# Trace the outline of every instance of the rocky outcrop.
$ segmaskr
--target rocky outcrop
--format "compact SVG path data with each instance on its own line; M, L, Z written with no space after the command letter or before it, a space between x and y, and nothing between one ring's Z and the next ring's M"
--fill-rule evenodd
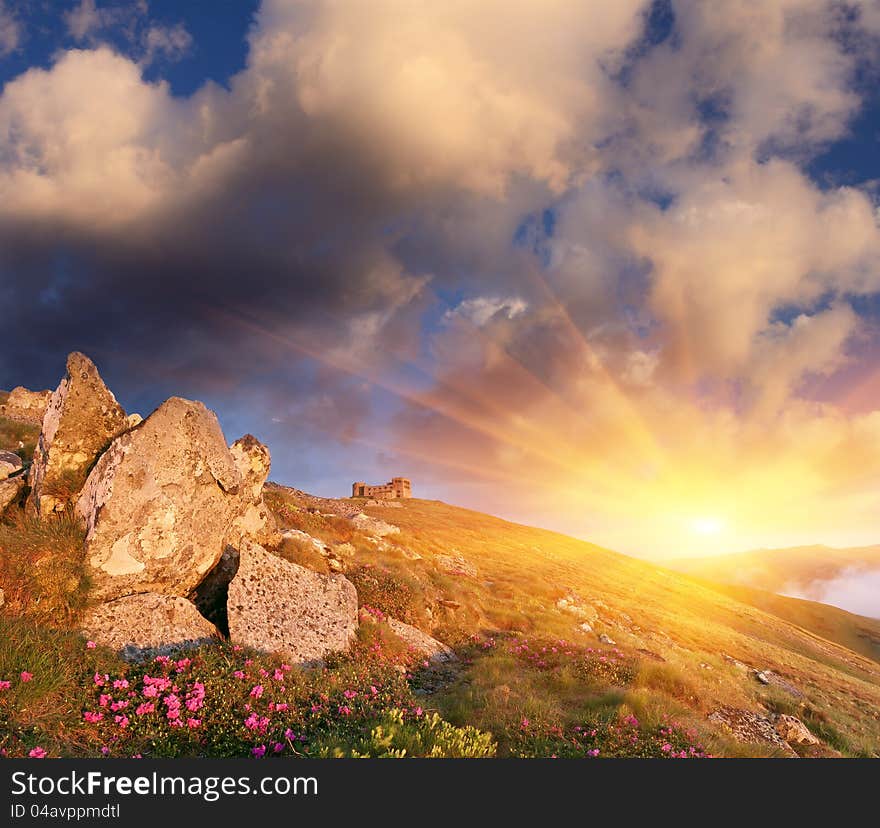
M41 424L52 393L48 390L35 392L19 386L11 391L5 403L0 406L0 416L10 419L35 425Z
M215 415L200 403L172 397L136 428L117 438L94 466L77 504L77 513L86 521L86 556L95 595L104 601L144 591L185 597L219 561L232 523L251 501L251 492L228 448Z
M476 577L477 573L476 567L460 554L457 550L453 550L453 554L448 555L444 554L436 555L434 559L438 567L447 574L470 577Z
M3 481L22 470L23 466L21 458L16 453L5 451L0 451L0 481Z
M215 626L201 616L193 604L182 597L147 593L128 596L97 606L87 611L81 623L83 634L89 639L118 651L127 660L142 660L217 640L219 633Z
M400 528L379 519L371 517L363 513L358 513L351 519L358 530L368 536L376 538L382 538L394 534L399 534Z
M243 485L240 493L242 508L234 519L226 538L226 543L238 547L243 538L249 538L263 546L276 547L281 541L281 534L278 529L274 516L263 500L262 491L271 467L271 459L269 449L253 436L248 434L238 440L229 447L232 458L242 477Z
M94 364L84 354L72 353L67 359L67 374L53 393L46 409L30 473L31 499L39 513L45 515L63 509L75 499L96 459L112 440L127 428L126 414L102 380Z
M0 481L0 516L8 508L21 498L25 488L26 480L24 475L19 475Z
M818 745L821 741L812 734L806 726L798 718L785 714L780 714L775 721L775 727L776 731L782 739L790 744L793 743L801 744Z
M779 734L768 717L747 710L729 707L723 707L708 714L708 720L720 726L727 733L738 741L746 743L764 744L776 749L783 755L787 757L796 757L797 755L790 746Z
M344 576L319 574L273 555L254 542L246 539L240 550L238 569L228 588L227 611L230 638L232 642L265 651L279 653L293 662L302 665L319 664L327 654L348 649L355 635L358 621L358 602L355 587Z
M412 626L393 618L388 618L387 622L392 631L407 644L411 651L435 663L444 663L457 660L451 648L429 635Z

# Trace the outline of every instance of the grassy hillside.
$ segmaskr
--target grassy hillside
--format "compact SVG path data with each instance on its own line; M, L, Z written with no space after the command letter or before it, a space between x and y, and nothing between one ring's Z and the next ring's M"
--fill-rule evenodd
M770 592L749 587L705 581L705 585L811 632L826 640L832 641L880 662L880 620L857 615L838 608L816 602L783 596Z
M317 499L291 489L269 487L265 495L283 529L295 529L275 552L318 571L343 571L356 587L364 621L353 653L332 658L321 670L290 670L281 660L225 645L138 667L123 663L101 647L90 647L75 631L77 614L88 600L88 584L77 559L81 531L75 522L13 519L0 526L0 579L10 599L0 613L0 751L10 755L185 755L682 757L719 756L880 756L880 664L849 647L852 620L818 605L759 603L765 597L730 591L573 539L436 502L413 500L394 506ZM438 665L416 657L389 631L386 615L414 625L454 647L459 660ZM788 745L776 737L768 717L777 712L797 716L820 740L819 745ZM173 708L155 710L153 687L158 685L188 707L182 720ZM63 567L49 564L62 549Z
M374 606L418 624L446 642L461 645L470 639L565 641L583 647L603 648L597 636L605 635L613 640L627 665L627 677L582 683L565 663L531 677L508 651L479 652L461 675L432 698L439 711L456 722L470 722L504 736L501 747L512 750L511 730L525 719L548 729L574 727L578 718L627 708L655 718L675 717L719 754L762 753L766 745L742 746L724 739L724 730L708 726L708 716L721 708L792 713L801 717L829 746L850 754L875 754L880 748L880 664L831 639L856 642L854 634L841 632L846 613L816 605L788 621L772 612L773 606L760 607L701 582L560 534L523 526L437 502L409 500L397 508L362 506L364 512L401 529L378 542L351 533L351 521L326 515L362 505L345 501L310 501L293 492L274 494L280 522L304 530L332 545L346 542L353 548L345 569ZM777 681L767 687L756 680L750 670L771 671ZM589 622L592 634L579 629L583 619ZM816 634L823 628L833 635Z
M760 550L717 556L675 560L667 564L674 569L710 580L753 587L772 592L806 590L813 582L832 580L846 569L880 569L880 545L844 548L835 548L819 545L810 546Z

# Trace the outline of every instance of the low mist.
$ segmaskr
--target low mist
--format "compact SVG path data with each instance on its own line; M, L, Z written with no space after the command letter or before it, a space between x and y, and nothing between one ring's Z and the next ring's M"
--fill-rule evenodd
M867 569L856 567L845 568L833 579L813 581L806 585L799 583L790 583L780 592L784 595L815 601L835 606L853 613L874 618L880 618L880 569Z

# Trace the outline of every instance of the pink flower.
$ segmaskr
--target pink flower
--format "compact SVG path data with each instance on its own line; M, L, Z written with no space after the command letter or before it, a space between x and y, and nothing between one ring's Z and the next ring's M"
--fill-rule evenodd
M266 746L261 744L260 746L254 747L251 752L257 758L261 758L265 755L266 751Z
M155 704L151 702L143 703L138 706L135 711L136 715L141 716L155 711Z
M196 718L187 718L187 728L192 729L198 728L201 724L201 720Z
M191 665L191 659L187 658L183 658L176 662L176 672L181 673Z
M283 681L285 676L283 671L280 669L275 669L273 676L274 681Z
M37 746L29 751L28 756L31 758L40 759L44 759L47 755L47 751L41 747Z
M130 705L128 700L122 700L114 702L110 705L110 709L115 712L126 708Z
M370 691L373 696L377 695L379 691L378 690L375 685L371 685L370 687Z
M290 671L292 669L291 665L284 663L281 665L281 669L286 672Z
M352 690L345 690L343 694L346 699L351 700L357 697L357 692Z
M118 679L114 681L112 685L114 689L126 689L130 686L126 679L122 678L123 679Z
M258 684L254 686L250 692L250 696L254 698L259 698L263 695L264 689L263 685Z
M103 713L97 712L86 711L83 715L84 720L90 723L97 723L103 719Z
M243 650L243 647L240 645L233 645L233 647L232 648L234 652L239 652Z
M86 645L85 645L87 649L95 649L97 645L96 646L96 642L90 640L86 642Z
M285 738L291 741L295 739L295 734L293 730L289 728L288 727L285 731Z
M129 723L128 717L124 715L116 715L113 720L118 724L120 728L124 729L128 727Z
M263 668L260 668L259 671L260 676L266 679L269 675L268 671Z
M253 664L253 660L250 658L249 658L244 661L244 666L249 666Z
M102 755L106 756L109 755L110 751L109 747L105 745L106 746L102 746L101 751Z
M273 745L273 752L276 753L280 753L282 752L284 748L284 744L280 742L278 742Z
M7 680L3 680L5 681L0 681L0 691L6 690L10 689L11 685L11 682Z
M180 715L179 709L169 709L166 714L167 719L172 722L178 719Z
M672 748L671 744L667 743L666 743L661 746L661 751L665 753L669 753L672 749Z
M289 705L286 703L276 703L275 706L275 710L279 712L284 712L289 709Z
M527 718L523 718L521 722L521 729L524 729L523 730L528 728L530 724L529 720Z
M112 701L112 696L105 694L101 694L99 698L99 702L100 706L105 707Z
M237 670L233 672L233 676L238 679L244 679L246 676L244 672L240 670Z
M23 683L26 683L32 680L33 674L27 671L21 671L20 678Z
M599 749L595 748L588 751L587 750L587 755L593 758L598 757L599 753Z
M424 711L423 710L419 705L418 707L414 708L412 712L416 717L420 717L422 716Z
M341 715L346 716L351 715L352 711L347 705L342 705L338 707L338 711Z

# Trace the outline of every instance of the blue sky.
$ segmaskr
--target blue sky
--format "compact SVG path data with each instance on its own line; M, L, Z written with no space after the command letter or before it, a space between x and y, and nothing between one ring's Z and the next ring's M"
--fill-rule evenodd
M724 525L711 551L810 542L875 542L872 497L880 479L878 141L880 134L880 5L874 0L786 0L758 5L732 0L627 0L605 3L482 0L444 9L432 2L292 0L217 3L152 1L0 2L0 302L8 309L0 386L54 387L70 349L90 354L127 408L146 414L171 393L203 400L216 410L230 439L250 430L272 447L275 478L325 495L344 494L352 481L409 474L417 492L578 534L639 555L698 554L706 541L689 526Z

